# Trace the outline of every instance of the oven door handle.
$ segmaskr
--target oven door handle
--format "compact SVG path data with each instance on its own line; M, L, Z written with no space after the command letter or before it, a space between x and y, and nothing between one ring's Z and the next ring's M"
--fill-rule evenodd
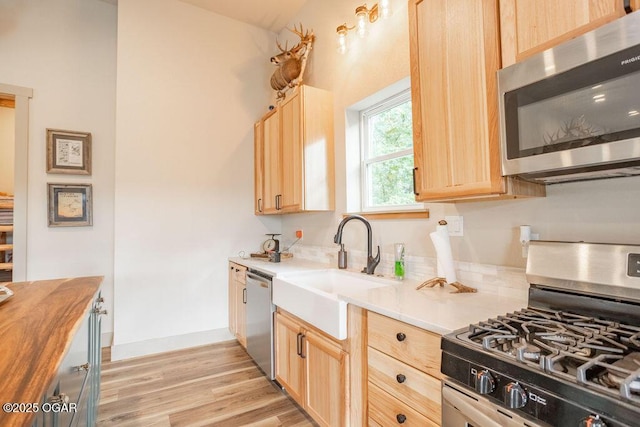
M442 388L442 401L448 403L458 409L458 410L470 423L468 424L479 425L485 427L505 427L508 425L504 423L508 420L497 420L483 412L487 410L479 401L475 406L470 403L471 398L445 385Z

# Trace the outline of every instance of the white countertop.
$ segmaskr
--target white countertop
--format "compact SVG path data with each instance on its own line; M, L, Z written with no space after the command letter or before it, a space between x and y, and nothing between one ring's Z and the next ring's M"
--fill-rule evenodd
M289 273L302 272L311 270L326 269L332 268L331 265L316 262L298 258L289 258L283 259L278 263L270 262L265 258L252 258L230 257L229 261L275 276Z
M378 313L439 334L446 334L458 329L465 328L471 324L526 307L527 303L526 298L510 298L489 293L450 293L456 289L451 286L417 289L418 281L406 281L393 286L381 287L349 293L339 293L339 297L347 302Z
M406 280L394 285L363 290L338 292L338 298L346 302L439 334L446 334L465 327L471 324L526 307L527 303L526 294L521 298L506 297L490 293L451 293L454 288L450 286L430 288L415 289L419 282L414 280ZM331 265L293 258L283 260L279 263L273 263L262 259L233 257L230 261L276 276L285 276L289 273L335 268Z

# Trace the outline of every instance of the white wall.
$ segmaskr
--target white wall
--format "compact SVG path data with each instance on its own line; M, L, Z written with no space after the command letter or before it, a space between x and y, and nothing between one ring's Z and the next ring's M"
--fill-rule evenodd
M256 251L266 232L280 232L280 220L276 218L258 218L253 215L253 124L267 109L271 93L268 87L270 47L274 34L175 0L120 0L118 7L118 58L115 235L115 312L114 357L119 358L227 338L227 257L240 251ZM192 340L180 341L176 336L191 336Z
M4 107L0 107L0 192L13 194L14 182L14 156L15 112L13 108Z
M372 226L376 243L381 245L384 252L392 253L392 243L400 241L407 243L407 255L436 256L427 234L435 229L438 220L445 215L463 215L465 237L451 237L456 260L482 263L524 267L524 261L517 240L517 227L522 224L528 224L545 239L633 243L640 244L639 212L640 208L640 177L549 186L547 198L525 200L447 204L428 204L432 217L428 220L373 221ZM335 97L336 153L336 213L320 213L283 216L283 238L293 240L295 230L302 228L306 232L303 244L337 248L332 239L342 215L346 209L345 150L351 144L359 144L352 138L345 138L345 111L353 104L409 75L408 25L407 2L403 0L392 0L393 15L388 21L379 21L372 25L370 35L361 41L351 33L352 49L343 56L336 52L335 28L345 22L351 26L354 22L354 9L363 2L355 0L310 0L300 14L293 19L289 26L302 22L305 27L313 28L317 37L306 76L308 84L332 91ZM345 229L344 239L347 249L366 250L365 227L348 225ZM288 31L280 33L280 38L294 40Z
M32 280L89 275L105 275L104 290L108 308L111 313L113 273L113 177L114 169L116 54L116 6L97 0L0 0L0 82L8 84L32 88L34 95L30 102L28 180L27 255L27 279ZM93 176L46 174L46 127L92 132L93 140ZM76 183L92 183L94 192L94 225L90 227L66 228L47 228L47 182ZM110 314L103 323L105 332L112 330Z

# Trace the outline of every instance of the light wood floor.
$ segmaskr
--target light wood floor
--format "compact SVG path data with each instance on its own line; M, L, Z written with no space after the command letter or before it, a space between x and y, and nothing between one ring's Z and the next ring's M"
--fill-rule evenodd
M315 425L279 388L266 378L241 346L235 341L222 343L115 362L103 361L101 395L98 420L98 426L116 426L120 427L137 426L242 426L268 427L275 426L311 426ZM109 353L105 353L105 359L109 359Z

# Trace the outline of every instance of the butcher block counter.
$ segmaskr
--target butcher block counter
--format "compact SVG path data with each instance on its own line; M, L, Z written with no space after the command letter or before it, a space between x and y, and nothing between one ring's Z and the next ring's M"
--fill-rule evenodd
M48 420L56 419L62 425L67 425L64 420L87 416L87 398L97 397L96 389L86 389L99 372L100 364L95 362L95 342L92 355L91 343L86 342L100 330L90 323L92 314L99 315L99 290L104 277L81 277L76 278L10 283L5 286L15 292L13 296L0 304L0 404L4 404L0 416L0 425L4 427L48 424ZM75 376L84 375L77 393L83 401L74 402L74 396L62 391L63 377L69 374L62 369L78 347L87 364L74 367ZM59 388L69 399L63 398L57 406L46 402L54 402Z

